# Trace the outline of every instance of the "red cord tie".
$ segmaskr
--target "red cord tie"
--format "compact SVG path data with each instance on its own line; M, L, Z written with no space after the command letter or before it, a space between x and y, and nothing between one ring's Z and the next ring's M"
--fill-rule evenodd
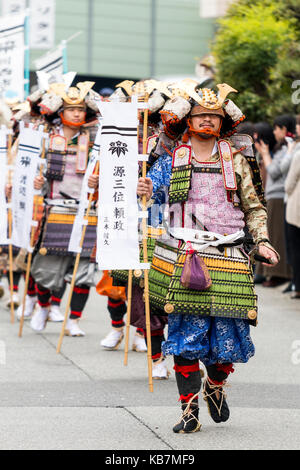
M232 363L230 364L216 364L216 367L218 371L222 371L228 375L234 372L233 364Z
M184 376L186 378L188 378L191 372L196 372L200 370L199 367L199 363L196 363L196 364L189 366L181 366L176 364L173 369L177 372Z
M189 400L195 395L192 393L188 394L187 396L181 395L180 396L178 401L183 401L187 403L189 402Z
M125 302L123 301L117 302L119 303L114 303L109 300L108 301L108 306L113 307L111 308L116 308L120 306L125 305Z
M212 379L209 376L208 379L207 379L210 384L213 385L220 386L224 385L224 381L220 382L217 381Z
M152 355L152 360L157 360L161 358L161 353L156 353L158 354Z
M151 337L158 336L162 336L164 335L164 331L162 328L161 330L157 330L151 331ZM143 330L144 335L145 339L147 337L147 333L146 330Z

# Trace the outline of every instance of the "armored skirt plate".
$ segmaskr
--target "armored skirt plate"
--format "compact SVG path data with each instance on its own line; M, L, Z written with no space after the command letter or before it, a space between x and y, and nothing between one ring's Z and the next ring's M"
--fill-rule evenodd
M147 228L147 262L151 263L156 242L165 232L164 228L160 226L156 228L149 226ZM112 270L111 274L113 278L113 285L118 286L122 286L127 285L128 279L128 270ZM144 286L144 273L142 269L137 269L133 271L133 275L132 279L133 285L138 285L143 288ZM140 246L140 262L143 263L144 261L144 254L143 245L141 241Z
M199 314L205 316L223 317L248 320L251 324L256 324L257 312L257 297L254 292L253 273L247 255L239 248L234 247L228 248L222 253L215 247L208 247L203 252L199 251L199 245L194 244L193 248L197 250L207 266L212 280L212 285L206 292L183 287L180 280L186 257L186 244L177 249L172 241L157 241L154 251L151 268L149 274L149 290L151 309L152 314Z
M66 256L72 254L68 250L70 240L75 219L77 212L77 208L69 207L52 206L48 212L46 218L46 220L41 239L39 253L43 255L57 255ZM95 210L91 210L89 215L87 227L81 254L81 257L90 257L95 246L96 240L97 218Z

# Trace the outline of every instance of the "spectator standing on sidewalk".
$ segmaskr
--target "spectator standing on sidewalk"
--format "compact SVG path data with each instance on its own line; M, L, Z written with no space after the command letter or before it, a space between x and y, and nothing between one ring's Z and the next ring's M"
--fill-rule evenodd
M281 259L275 268L271 271L269 267L264 266L264 274L268 279L262 284L266 287L275 287L291 280L292 274L291 268L287 263L285 232L285 217L284 198L285 192L284 187L285 179L285 175L282 170L282 163L288 151L288 144L295 135L296 125L295 117L291 115L280 115L274 121L273 131L276 141L273 158L271 156L269 146L262 141L260 143L260 154L267 172L265 194L267 202L268 220L268 228L270 240L275 249L279 252Z
M291 152L291 162L285 183L286 199L286 218L288 242L291 254L291 262L293 270L293 283L295 287L295 290L292 295L292 298L300 299L300 115L298 115L296 119L297 124L296 129L297 136L295 144Z
M264 190L266 185L267 172L261 154L262 150L261 149L262 143L268 145L270 155L273 160L274 149L276 142L272 126L267 122L259 122L254 125L254 130L253 135L254 145L256 152L256 156L258 163L263 186ZM264 272L264 266L258 261L255 265L255 273L254 280L255 284L262 284L266 279Z

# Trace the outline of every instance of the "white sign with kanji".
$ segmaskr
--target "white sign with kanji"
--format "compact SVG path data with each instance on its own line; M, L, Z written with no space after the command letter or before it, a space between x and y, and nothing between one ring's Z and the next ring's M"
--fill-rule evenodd
M96 260L100 269L140 269L138 229L139 213L136 191L138 179L138 146L137 142L138 106L137 102L126 103L112 102L102 102L99 106L103 121L102 126L100 160L97 248Z
M14 173L12 195L12 212L13 220L12 245L29 250L31 249L30 244L30 239L33 217L34 185L34 179L37 175L37 171L42 144L43 132L43 126L40 126L38 130L33 129L32 123L26 128L21 120L20 125L19 144Z
M39 0L30 0L30 47L34 49L50 49L54 47L55 41L55 0L43 0L42 2Z
M25 16L12 15L14 16L1 17L0 20L0 93L5 93L6 96L10 98L15 98L16 101L24 101L24 38Z
M3 16L8 15L21 14L25 11L26 7L26 0L2 0L2 14Z

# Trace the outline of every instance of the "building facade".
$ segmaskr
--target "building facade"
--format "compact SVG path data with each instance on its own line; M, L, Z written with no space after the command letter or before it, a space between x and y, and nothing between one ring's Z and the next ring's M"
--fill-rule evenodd
M215 20L210 18L201 19L199 12L199 0L65 0L56 2L56 44L80 32L78 36L68 43L68 70L75 70L82 75L121 78L126 77L136 79L152 76L180 75L189 76L194 75L196 57L200 57L208 53L210 41L213 37L215 26ZM46 51L32 50L31 55L31 62L44 53Z

